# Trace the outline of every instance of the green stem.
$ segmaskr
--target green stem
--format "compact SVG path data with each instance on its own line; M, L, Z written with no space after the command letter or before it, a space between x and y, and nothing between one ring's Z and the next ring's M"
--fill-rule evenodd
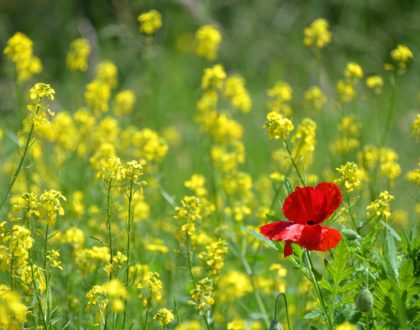
M349 213L353 224L357 233L361 233L360 232L359 226L356 223L356 221L353 213L351 207L350 201L350 197L347 191L346 194L346 203L348 207Z
M107 191L107 217L106 224L108 232L108 239L110 254L110 262L111 268L109 276L109 280L113 279L112 278L112 274L113 256L112 242L111 223L111 194L112 180L110 180L108 184Z
M274 312L274 321L277 321L277 317L278 301L281 295L283 297L285 305L287 322L289 330L292 330L290 323L288 308L287 298L285 294L283 293L279 293L276 298Z
M310 255L309 251L305 250L309 262L309 266L308 269L312 278L312 281L314 285L317 292L318 297L321 304L321 308L325 318L327 322L328 328L330 330L334 330L333 322L328 313L323 295L318 283L313 272L313 264Z
M188 233L186 233L185 236L186 236L186 240L187 256L187 262L188 266L189 274L194 285L195 285L195 279L192 270L191 255L191 251L189 239Z
M34 122L32 122L28 137L25 144L24 151L20 160L17 168L15 172L12 180L9 185L5 195L2 200L0 205L0 209L1 209L6 201L11 190L15 183L20 172L27 154L29 148L33 133L34 129Z
M129 273L130 255L131 230L132 216L132 200L134 195L133 188L133 179L132 177L130 184L130 189L128 197L128 209L127 230L127 237L126 254L127 258L126 263L125 286L128 292ZM124 330L126 321L127 307L128 299L126 298L124 302L124 309L123 318L122 329Z
M150 293L147 303L147 307L146 311L145 322L143 326L143 330L145 330L147 326L149 313L151 305L152 295L152 293Z
M305 186L306 185L304 180L296 163L294 158L292 154L288 143L286 139L284 142L288 154L291 160L293 166L303 186Z
M396 76L392 75L390 80L391 84L391 90L390 101L386 120L386 124L383 136L382 137L380 142L380 146L383 147L385 144L387 140L391 126L395 107L396 99L396 86L395 77Z

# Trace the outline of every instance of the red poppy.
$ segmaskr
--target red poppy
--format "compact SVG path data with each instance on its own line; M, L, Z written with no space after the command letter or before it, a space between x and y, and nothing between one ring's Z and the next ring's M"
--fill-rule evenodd
M337 185L327 182L323 182L314 187L297 187L286 199L283 205L283 213L289 221L282 221L270 223L260 227L261 234L274 241L285 241L284 254L285 258L293 253L291 242L293 242L308 250L326 251L335 247L343 237L336 229L319 225L330 217L342 202L342 196L340 190Z

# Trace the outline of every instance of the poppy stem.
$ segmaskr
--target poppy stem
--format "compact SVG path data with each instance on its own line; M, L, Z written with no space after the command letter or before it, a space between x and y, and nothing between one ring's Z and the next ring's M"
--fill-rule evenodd
M305 181L302 176L297 165L293 156L291 152L291 150L287 141L286 139L284 142L288 154L291 160L293 166L303 186L306 186Z
M313 283L317 292L319 300L320 300L322 311L327 322L329 330L333 330L334 329L333 322L330 318L328 313L323 295L313 271L314 267L310 256L310 252L307 250L305 250L308 259L309 265L308 269L311 275Z
M288 309L287 297L286 297L285 293L279 293L276 298L275 303L274 317L274 321L277 321L277 317L278 303L279 298L282 296L284 300L286 312L286 316L287 320L288 328L290 330L292 329L290 323Z

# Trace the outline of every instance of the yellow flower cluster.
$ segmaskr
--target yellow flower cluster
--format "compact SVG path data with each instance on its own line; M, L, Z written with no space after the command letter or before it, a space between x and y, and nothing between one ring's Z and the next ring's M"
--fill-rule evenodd
M192 303L198 310L203 312L209 310L213 306L215 302L214 295L214 291L213 284L211 278L206 277L196 283L194 289L191 291Z
M227 245L225 241L221 239L213 241L206 246L206 251L199 254L199 258L203 261L205 265L208 270L208 274L215 278L220 272L224 265L224 257L228 251Z
M361 181L360 179L361 175L360 171L357 166L354 162L347 162L347 163L337 168L336 167L337 172L342 176L334 181L336 182L336 183L344 185L345 188L347 192L351 192L356 188L360 186Z
M270 139L279 139L285 141L290 133L295 128L291 120L285 117L281 114L277 112L272 112L267 113L267 120L265 126L268 130L268 132Z
M27 309L25 305L21 301L17 293L12 291L7 285L1 284L0 287L0 327L3 329L10 329L10 330L23 328L23 325L26 319Z
M88 67L88 59L91 49L90 43L87 39L83 38L79 38L74 40L70 44L69 49L66 60L67 66L69 70L74 71L78 71L85 72Z
M161 308L153 317L153 319L159 322L159 323L162 327L167 325L171 323L174 319L174 315L173 314L170 310L166 308Z
M43 83L36 83L29 91L30 102L27 106L28 111L31 113L31 117L33 122L36 127L40 126L46 123L48 115L50 116L54 116L54 112L52 112L47 102L48 100L52 101L55 97L55 91L49 84Z
M391 51L391 57L393 61L397 64L399 69L401 70L405 70L409 61L413 58L413 54L411 50L405 45L401 44L398 44L396 48Z
M420 187L420 161L418 164L418 167L415 169L408 171L406 175L407 180L412 183L419 187Z
M340 79L337 83L336 87L341 101L345 103L351 102L356 96L356 86L359 80L363 79L363 70L360 65L356 63L350 62L347 66L344 72L344 79Z
M322 18L318 18L308 27L304 28L304 43L306 46L313 47L320 49L324 47L331 42L332 36L329 30L329 24L327 20Z
M150 300L159 301L162 299L163 285L160 279L160 275L155 272L146 271L141 277L137 283L137 287L140 291L138 295L142 302L144 306L150 305Z
M373 201L368 205L366 210L366 214L368 218L377 217L382 217L386 220L388 220L389 219L391 215L390 202L394 200L394 196L392 195L387 191L384 191L380 193L379 198Z
M244 273L233 270L221 275L218 285L217 297L221 303L230 302L238 298L240 298L253 291L252 285L250 280L248 276Z
M96 285L91 288L86 294L86 298L88 302L87 307L89 311L92 307L96 307L99 309L98 312L103 315L109 303L111 303L111 307L113 312L120 313L124 311L124 304L122 299L127 299L128 293L124 285L117 279L114 279L102 285Z
M111 95L111 91L117 84L117 80L118 70L116 66L112 62L108 61L103 61L97 65L96 70L96 75L95 79L86 86L85 96L85 100L89 108L93 111L98 115L101 113L107 112L109 107L109 100Z
M138 16L137 19L139 23L139 31L147 35L152 35L157 32L156 31L160 29L162 25L162 17L160 13L156 10L152 9L152 10L143 13Z
M359 147L360 143L359 139L360 135L360 131L362 126L360 122L352 115L348 115L343 117L337 127L339 134L336 140L331 143L330 147L333 152L343 155L347 154Z
M219 30L215 26L209 25L204 25L197 30L195 34L195 51L197 55L211 61L216 60L220 44L222 40L222 36Z
M373 75L366 78L366 85L369 89L373 90L376 94L380 94L382 91L382 87L383 89L384 82L382 77L378 75Z
M40 73L42 70L42 66L41 62L39 58L33 55L33 44L31 40L24 34L20 32L17 32L8 40L7 45L4 51L5 56L15 64L16 70L16 78L18 82L22 82L29 79L34 75Z
M245 87L245 80L241 76L237 75L232 75L227 78L225 85L224 94L225 97L230 100L232 108L237 109L242 112L246 113L250 112L252 105L252 101Z
M136 101L136 96L132 90L123 90L118 93L115 97L114 108L113 107L114 114L118 115L119 116L127 115L132 113L134 109Z
M267 91L267 94L271 99L267 105L270 112L278 112L286 116L290 116L292 113L292 109L289 103L292 99L293 93L291 86L287 83L282 81L278 81L274 86Z
M313 86L306 90L304 94L304 99L310 107L314 108L317 110L319 110L323 108L327 101L327 97L326 96L318 86Z

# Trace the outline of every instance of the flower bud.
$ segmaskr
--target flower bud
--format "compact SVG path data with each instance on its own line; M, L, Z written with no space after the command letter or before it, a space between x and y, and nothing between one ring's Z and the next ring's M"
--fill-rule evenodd
M368 288L362 290L362 291L356 299L356 305L358 309L362 312L370 312L373 308L373 298L372 294Z

